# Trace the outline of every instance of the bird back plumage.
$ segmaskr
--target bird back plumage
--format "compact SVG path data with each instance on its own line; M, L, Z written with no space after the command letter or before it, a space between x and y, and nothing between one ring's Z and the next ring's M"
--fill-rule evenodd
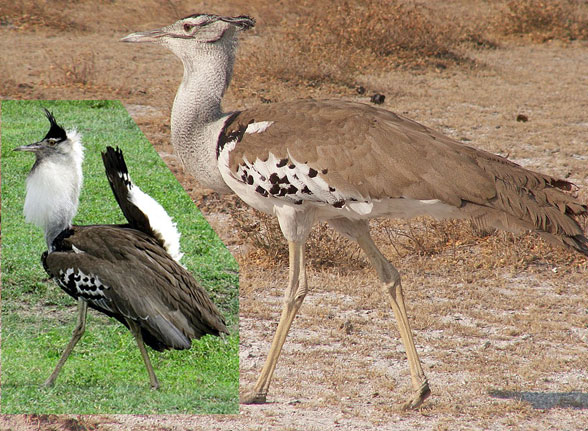
M142 329L146 343L156 350L190 348L190 340L208 334L217 335L228 332L221 313L210 299L209 295L183 267L173 260L169 256L156 240L144 233L128 227L112 225L96 225L92 226L74 226L56 239L53 252L44 256L43 263L48 273L55 278L61 288L74 298L82 297L92 307L124 323L126 318L136 321Z
M355 102L300 100L257 106L230 116L219 140L218 154L226 155L226 166L235 180L252 186L252 195L258 194L258 200L275 198L293 205L330 205L329 218L338 210L344 218L348 213L346 209L363 205L367 208L389 204L398 207L402 201L419 201L427 204L419 206L420 213L442 218L446 216L472 218L477 225L513 231L535 230L550 241L565 245L588 255L588 242L577 219L588 214L588 208L569 193L573 188L572 183L528 170L502 157L464 145L420 124L386 110ZM386 215L384 209L377 215Z
M174 222L161 205L154 199L145 193L132 182L121 150L108 146L102 156L107 178L119 206L130 226L155 238L178 263L183 255L180 250L180 235Z

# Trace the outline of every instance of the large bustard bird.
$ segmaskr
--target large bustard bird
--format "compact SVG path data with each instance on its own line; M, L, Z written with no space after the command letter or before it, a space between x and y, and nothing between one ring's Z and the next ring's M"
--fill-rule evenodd
M187 170L203 185L220 192L234 192L253 208L276 216L289 246L289 279L280 320L265 364L252 391L243 394L241 401L247 403L265 403L272 375L291 324L308 290L305 272L304 245L314 222L325 220L340 233L357 241L376 270L384 291L389 297L407 354L414 391L404 408L416 408L431 393L416 350L404 303L399 273L377 248L369 234L368 219L375 217L408 217L428 215L438 218L469 218L479 225L513 231L537 231L546 239L588 255L588 241L575 218L587 214L587 208L565 192L573 187L569 182L527 170L501 157L466 146L420 124L386 110L359 103L337 100L301 100L256 106L240 112L222 112L221 101L232 75L238 31L253 28L254 20L246 16L226 17L208 14L194 14L160 29L130 34L121 40L127 42L149 42L164 46L180 58L184 66L184 75L173 105L171 122L172 144Z
M228 332L222 316L205 291L194 278L180 263L179 233L170 217L158 203L132 183L121 151L110 147L102 154L107 176L114 194L128 222L123 225L100 225L78 226L70 224L76 213L83 179L82 171L83 149L80 135L74 131L65 131L56 121L51 112L45 111L50 123L50 130L41 141L19 147L14 150L35 152L36 160L27 178L24 211L26 219L44 229L48 250L41 255L44 268L63 290L78 301L78 321L71 340L50 377L46 380L45 385L53 385L64 363L84 332L88 306L118 320L128 328L135 338L149 375L151 387L158 388L159 384L152 367L144 343L158 351L169 349L190 349L192 340L207 334L217 335Z

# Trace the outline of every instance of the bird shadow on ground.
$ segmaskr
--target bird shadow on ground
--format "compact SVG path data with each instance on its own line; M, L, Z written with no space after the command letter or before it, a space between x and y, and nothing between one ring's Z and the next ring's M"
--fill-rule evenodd
M533 408L538 409L565 408L578 409L588 409L588 394L580 392L525 392L515 391L493 390L488 392L492 397L504 399L514 399L530 403Z

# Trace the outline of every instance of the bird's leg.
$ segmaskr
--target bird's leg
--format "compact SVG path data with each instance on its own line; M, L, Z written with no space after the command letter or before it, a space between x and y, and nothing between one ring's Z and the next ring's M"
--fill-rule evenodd
M430 394L429 385L423 370L415 347L412 333L408 319L403 297L400 276L396 269L381 253L374 243L369 234L363 235L357 238L359 244L376 270L380 279L383 283L384 290L389 297L392 308L397 320L397 323L402 340L405 347L410 369L413 387L416 392L412 398L402 406L405 409L413 409L419 407L422 403Z
M289 283L285 294L283 307L281 317L266 360L260 375L253 389L243 394L240 401L245 404L258 404L265 403L271 380L274 371L282 348L291 325L308 291L305 268L304 253L304 242L297 242L289 241Z
M77 324L73 332L72 337L55 368L53 372L44 383L44 386L48 387L53 386L61 370L75 346L84 334L85 330L87 311L87 302L81 298L78 298L78 315Z
M430 389L416 350L412 333L408 319L402 291L400 275L396 269L381 253L370 236L368 222L353 222L349 220L337 220L328 222L341 233L356 240L377 272L379 278L383 284L383 289L390 299L390 303L396 318L400 334L405 347L409 365L414 393L413 397L403 405L403 409L413 409L419 407L430 394Z
M159 388L159 383L157 378L152 367L148 354L144 345L143 339L140 326L130 319L126 319L130 330L136 341L145 365L147 369L149 375L151 387L154 390Z

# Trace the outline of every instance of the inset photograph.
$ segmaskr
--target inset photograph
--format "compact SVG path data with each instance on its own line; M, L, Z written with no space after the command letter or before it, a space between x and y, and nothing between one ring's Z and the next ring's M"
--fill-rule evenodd
M238 265L119 101L3 101L2 106L2 373L2 413L139 414L237 414L239 377L238 290Z

